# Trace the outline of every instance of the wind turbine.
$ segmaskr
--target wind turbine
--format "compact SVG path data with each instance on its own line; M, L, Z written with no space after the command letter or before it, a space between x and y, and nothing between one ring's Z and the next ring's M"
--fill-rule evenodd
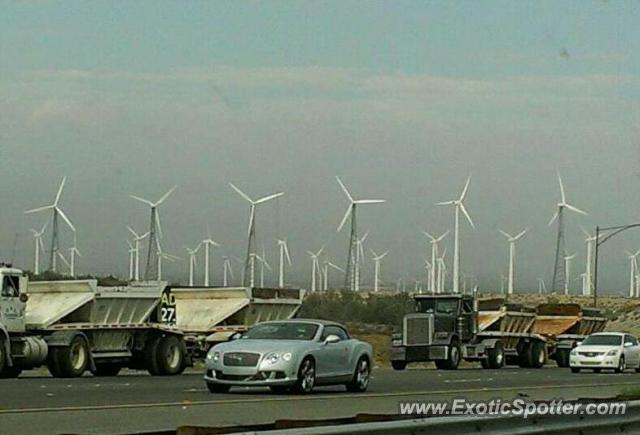
M356 215L357 205L384 203L386 200L368 199L355 200L352 196L339 177L335 178L349 201L349 204L343 218L338 227L337 231L340 232L349 218L351 226L349 243L348 256L345 277L345 288L349 289L353 291L357 291L359 283L358 282L357 259L358 255L358 244L359 240L357 234Z
M360 265L361 261L364 257L364 253L363 244L366 240L370 231L367 231L362 238L358 239L357 242L356 258L355 265L355 276L356 280L355 285L355 291L360 291Z
M45 231L48 224L46 222L40 231L34 229L30 229L34 237L35 245L34 275L39 275L40 252L44 253L45 251L43 242L42 237Z
M574 254L569 256L565 255L563 258L565 273L565 279L564 294L567 295L569 294L569 290L570 272L571 261L575 258L576 254Z
M319 261L319 257L324 249L324 245L319 251L315 252L307 251L310 256L312 260L311 283L311 291L314 292L319 288L322 288L322 280L321 276L322 272L320 268Z
M285 267L284 265L285 259L290 267L292 263L289 252L287 241L283 239L278 239L277 242L279 249L279 273L278 284L279 288L284 288L285 282Z
M150 232L146 232L145 234L141 235L137 234L131 227L127 226L128 231L133 235L134 239L134 251L135 255L134 270L133 278L135 281L139 281L139 264L140 242L145 238L150 235Z
M194 278L195 268L197 265L197 254L200 249L202 245L202 242L192 249L186 246L183 248L188 252L189 258L189 286L192 287L194 286Z
M264 281L265 273L265 269L266 267L269 271L273 271L266 259L264 247L263 249L262 256L260 256L256 254L254 254L254 258L260 261L260 286L261 288L265 288L265 279Z
M181 258L171 254L163 252L158 238L156 238L157 258L157 281L162 281L162 268L163 260L165 259L171 262L174 262L181 259Z
M442 256L437 258L437 281L436 285L437 293L444 293L445 282L446 268L445 258L446 254L446 247L443 252Z
M61 252L58 252L57 255L60 260L67 266L70 275L71 265Z
M435 283L435 275L434 270L433 263L429 262L426 258L424 258L424 262L425 266L428 290L433 294L434 293ZM433 279L433 286L431 285L432 281Z
M255 222L256 206L267 202L284 195L284 192L275 193L261 198L255 201L232 183L230 181L229 185L234 190L244 199L250 204L250 212L248 228L248 239L246 259L244 268L243 279L243 285L247 286L247 275L249 275L249 281L252 287L255 280L255 266L253 263L252 254L255 254L255 240L256 236L255 231Z
M132 281L134 278L134 262L135 258L136 250L129 240L126 240L127 244L129 248L128 252L129 254L129 281Z
M234 279L231 263L228 256L223 256L223 287L227 287L229 282L227 277L231 277L231 279Z
M75 277L75 268L76 254L79 258L83 256L77 248L76 238L74 232L74 242L73 247L69 248L70 254L70 265L69 265L71 277Z
M505 294L505 285L508 279L504 274L501 274L500 276L501 290L501 294Z
M153 248L159 246L158 238L162 238L163 236L158 208L171 194L175 190L177 186L174 186L168 191L156 202L152 202L146 199L133 195L129 195L131 198L149 206L150 210L149 244L149 248L147 254L147 259L144 277L145 281L150 280L152 275L152 269L155 265L153 256L163 252L159 249L157 251ZM158 257L156 265L161 266L161 261ZM157 271L157 276L161 277L161 272Z
M593 290L592 267L592 257L594 245L597 239L595 235L593 237L584 227L580 226L581 230L586 236L585 240L586 246L586 263L585 272L587 276L587 289L586 293L583 293L583 296L590 296Z
M543 278L538 278L538 293L541 294L546 293L546 286Z
M638 273L638 267L637 258L640 254L640 250L633 254L629 251L625 251L630 261L630 269L629 292L629 296L630 298L634 297L636 292L637 286L636 277Z
M471 177L469 176L459 198L455 200L446 201L438 203L437 205L454 205L454 242L453 275L453 293L459 293L460 263L460 252L459 229L459 219L460 211L462 211L471 227L475 229L475 226L470 216L465 207L463 202L466 196Z
M578 280L580 280L582 284L582 292L583 296L586 292L587 290L587 276L586 272L582 272L576 279L575 277L576 282Z
M508 284L507 291L509 295L514 294L514 274L515 252L515 242L525 235L528 230L529 229L525 229L515 236L511 236L511 235L502 230L499 230L500 233L506 237L509 244L509 261Z
M560 174L558 172L558 180L560 188L561 200L557 205L558 208L549 222L550 227L557 218L558 224L557 239L552 285L552 292L559 292L563 289L567 290L568 284L562 282L567 276L566 272L563 275L563 269L565 265L564 254L564 212L565 208L569 210L580 214L587 215L588 213L568 203L567 202L564 188Z
M388 253L388 251L383 253L383 254L378 255L374 252L376 251L371 250L372 256L373 254L374 268L375 272L374 273L374 292L378 292L379 290L379 285L380 279L379 281L380 265L381 261Z
M59 206L60 200L66 180L64 176L57 192L53 204L25 211L24 213L27 214L34 213L46 210L53 210L52 227L51 249L50 256L50 270L56 273L56 264L59 251L59 225L58 218L61 217L73 232L75 232L75 228L65 213Z
M323 290L328 290L329 286L329 268L332 268L345 274L345 270L342 268L329 261L328 256L325 259L323 266Z
M217 242L213 240L211 236L211 232L209 227L207 227L207 238L202 241L201 244L204 245L205 263L205 267L204 286L209 288L210 282L210 275L209 271L210 263L210 247L218 247L220 246Z
M431 267L431 276L429 282L429 290L431 293L435 293L436 283L435 267L438 256L438 251L441 241L449 234L449 230L448 230L440 235L440 237L435 237L425 231L421 232L431 240L431 265L434 267Z

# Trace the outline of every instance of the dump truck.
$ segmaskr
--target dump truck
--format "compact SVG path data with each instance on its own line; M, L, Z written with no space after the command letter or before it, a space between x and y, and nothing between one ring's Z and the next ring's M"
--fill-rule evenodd
M289 288L212 287L199 288L193 287L168 287L163 291L160 318L168 326L175 327L183 333L184 339L188 354L194 360L204 359L210 347L220 342L227 341L235 334L244 332L255 323L271 320L289 319L295 316L301 306L305 290Z
M521 305L505 303L504 299L494 299L480 300L473 295L451 294L437 294L433 295L414 295L415 313L407 314L403 319L402 332L392 336L391 360L392 368L403 371L408 363L433 361L438 369L456 369L461 360L481 362L483 368L500 368L506 364L516 364L522 367L538 368L543 366L547 359L547 337L533 331L536 316L535 311Z
M554 359L559 367L569 367L569 355L572 349L590 334L604 331L607 319L600 310L593 308L584 308L577 304L568 303L562 304L558 303L540 304L536 309L536 318L532 331L548 338L548 352L550 359Z
M142 283L136 286L118 287L99 287L96 280L53 281L30 282L20 269L4 265L0 269L0 377L7 378L17 377L22 371L46 365L52 375L56 377L79 377L88 369L96 376L114 376L124 367L147 369L152 375L173 375L181 373L189 363L188 356L182 333L176 328L157 321L157 309L165 283Z

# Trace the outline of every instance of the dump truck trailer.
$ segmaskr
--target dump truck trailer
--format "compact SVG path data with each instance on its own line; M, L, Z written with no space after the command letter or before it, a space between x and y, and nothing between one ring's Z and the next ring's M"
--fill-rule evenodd
M243 332L256 323L270 320L291 319L301 307L305 290L286 288L213 287L204 288L188 287L167 287L162 295L161 318L167 326L175 327L183 333L186 347L192 359L197 360L205 358L209 348L217 343L229 340L234 334Z
M118 287L99 287L96 280L53 281L29 282L20 269L9 267L0 267L0 370L0 376L6 378L16 377L24 370L46 365L54 377L80 377L87 369L99 376L114 376L124 367L143 368L155 375L173 375L181 373L189 363L182 333L178 329L158 322L156 318L161 293L166 285L162 283L144 283L136 286Z
M577 304L559 304L542 304L536 307L536 319L533 327L533 331L548 338L548 352L550 359L554 359L559 367L569 367L569 354L575 346L590 334L604 331L607 319L600 310L593 308L584 308Z
M483 368L499 368L507 364L516 364L522 367L540 368L545 364L547 357L547 337L534 331L536 315L534 311L520 305L506 303L501 299L480 300L470 295L449 294L419 295L414 296L416 312L405 316L403 320L402 332L392 337L391 362L394 369L403 370L408 363L434 361L438 369L456 369L461 360L481 362Z

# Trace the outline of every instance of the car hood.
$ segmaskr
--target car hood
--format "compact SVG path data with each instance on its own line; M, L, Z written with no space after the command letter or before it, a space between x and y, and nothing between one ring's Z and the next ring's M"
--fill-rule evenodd
M581 345L576 347L577 351L580 352L607 352L610 350L615 349L619 349L620 347L621 346L603 345Z
M215 350L221 352L256 352L260 353L277 352L292 352L309 347L313 343L312 341L294 340L278 340L256 339L239 339L230 342L226 342L215 346Z

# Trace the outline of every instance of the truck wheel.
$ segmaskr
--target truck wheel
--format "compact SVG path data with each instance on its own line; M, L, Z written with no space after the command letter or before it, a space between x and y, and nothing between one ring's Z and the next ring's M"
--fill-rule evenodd
M452 370L457 369L461 358L460 347L458 343L454 341L450 345L448 354L448 358L444 360L435 360L437 369Z
M535 368L542 368L546 362L546 348L545 343L536 341L536 342L531 343L530 348L530 367Z
M503 344L499 341L495 344L494 348L488 349L487 354L486 360L483 360L483 368L498 369L502 368L505 363L505 358ZM487 367L484 366L486 363Z
M154 376L160 375L161 373L158 363L158 345L161 337L155 337L146 342L144 350L144 358L145 366L149 373Z
M570 353L568 349L557 349L555 353L555 357L554 358L558 367L560 367L564 368L569 367L569 353Z
M23 369L14 365L14 366L11 367L5 366L4 370L0 373L0 378L9 379L17 378L21 373L22 373Z
M180 339L174 335L168 335L161 338L157 346L157 361L160 374L167 375L175 375L181 373L184 368L184 358L183 347Z
M4 340L0 339L0 373L3 373L4 369L7 364L6 361L7 361L7 357L6 352Z
M518 353L518 363L519 367L524 368L530 368L532 365L532 347L533 349L532 343L526 343L522 345Z
M394 360L395 361L391 361L392 368L395 370L400 371L404 370L406 369L407 363L406 361Z
M94 376L103 377L112 377L118 375L122 367L121 365L113 363L99 363L101 364L96 363L95 370L91 370L91 372Z
M69 378L82 376L88 366L90 355L89 349L87 343L83 337L79 336L75 336L72 340L69 346L53 347L50 352L49 370L54 377Z

